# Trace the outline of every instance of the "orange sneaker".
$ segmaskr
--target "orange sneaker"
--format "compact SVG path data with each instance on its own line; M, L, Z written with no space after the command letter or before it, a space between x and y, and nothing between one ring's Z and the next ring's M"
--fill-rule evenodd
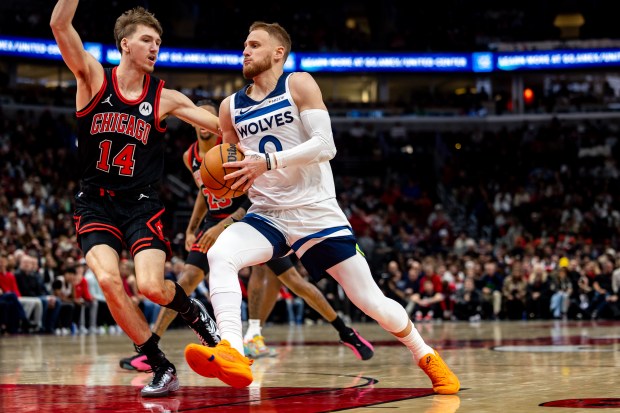
M427 375L432 381L434 392L440 394L454 394L458 392L460 388L460 383L457 377L449 368L436 351L434 351L434 354L428 354L424 356L419 360L418 365Z
M188 364L195 372L205 377L216 378L233 387L238 388L246 387L252 383L253 379L252 371L250 367L253 361L242 355L236 350L230 347L230 343L226 340L222 340L216 347L208 347L192 343L186 346L185 351L185 357Z

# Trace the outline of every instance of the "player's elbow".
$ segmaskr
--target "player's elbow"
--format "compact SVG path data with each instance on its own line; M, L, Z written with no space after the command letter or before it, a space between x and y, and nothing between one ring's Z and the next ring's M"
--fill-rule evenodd
M56 38L60 35L66 31L69 26L68 24L60 19L53 16L52 17L50 21L50 26L53 33Z
M323 153L327 160L332 160L336 155L337 151L333 138L334 137L330 134L327 138L322 137L321 139L323 147Z
M50 23L49 23L52 30L54 32L61 30L63 25L63 22L58 13L52 13L51 17L50 18Z
M312 136L311 140L316 148L319 149L321 156L322 160L330 160L334 158L337 152L334 140L331 131L329 133L325 132L321 133L316 133Z
M327 154L328 160L332 160L336 155L337 154L337 150L334 146L327 151Z

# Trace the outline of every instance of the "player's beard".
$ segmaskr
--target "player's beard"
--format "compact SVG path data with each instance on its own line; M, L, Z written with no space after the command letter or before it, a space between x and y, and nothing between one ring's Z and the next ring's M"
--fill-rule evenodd
M252 79L261 73L266 71L272 68L272 64L270 56L266 56L263 60L252 63L243 67L243 75L245 79Z

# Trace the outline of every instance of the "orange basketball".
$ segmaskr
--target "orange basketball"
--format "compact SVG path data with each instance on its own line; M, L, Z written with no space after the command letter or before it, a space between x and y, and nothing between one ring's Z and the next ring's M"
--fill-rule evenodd
M223 177L239 168L224 168L222 165L227 162L240 161L244 159L244 155L239 150L236 144L223 143L215 146L206 153L203 158L200 170L201 178L204 186L217 198L236 198L244 193L241 187L234 190L230 188L238 179L226 180Z

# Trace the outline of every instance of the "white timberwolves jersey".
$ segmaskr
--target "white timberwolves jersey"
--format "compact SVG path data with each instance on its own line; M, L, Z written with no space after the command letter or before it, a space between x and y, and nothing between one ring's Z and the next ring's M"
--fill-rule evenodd
M258 103L246 95L247 86L233 95L230 101L231 117L242 149L262 153L271 153L290 149L306 141L310 138L303 127L298 109L294 102L289 90L289 77L293 74L289 73L281 75L276 87L266 98ZM281 169L268 171L256 179L249 191L249 196L253 204L251 211L290 209L323 201L335 197L335 191L332 173L329 161L302 166L291 166Z

